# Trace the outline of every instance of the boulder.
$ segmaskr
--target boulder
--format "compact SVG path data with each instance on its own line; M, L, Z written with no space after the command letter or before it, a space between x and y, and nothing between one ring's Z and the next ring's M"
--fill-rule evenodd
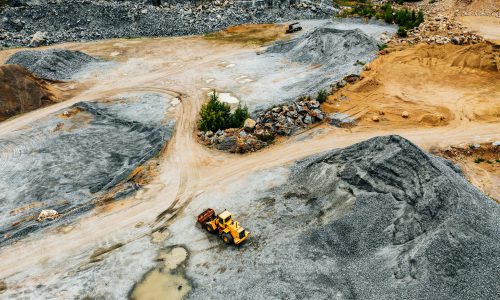
M408 118L409 116L409 112L407 111L403 111L401 115L403 118Z
M343 128L346 127L352 127L356 125L356 119L353 117L347 114L343 113L334 113L328 115L328 119L330 124L334 126Z
M37 221L41 222L47 220L52 220L58 217L59 217L59 215L57 211L53 210L42 210L39 215L37 219Z
M256 125L256 121L250 118L247 118L244 122L244 126L243 126L246 131L250 131L254 130L254 129Z
M30 43L29 42L29 47L38 47L42 45L46 42L46 38L47 34L46 32L37 31L32 37Z
M223 151L235 152L235 151L237 147L237 138L234 136L224 136L221 141L217 144L215 146L216 149Z

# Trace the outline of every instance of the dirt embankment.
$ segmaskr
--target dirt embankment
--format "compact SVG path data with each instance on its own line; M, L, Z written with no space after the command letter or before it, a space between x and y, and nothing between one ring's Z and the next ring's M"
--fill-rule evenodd
M481 189L485 193L500 203L500 191L498 188L500 185L500 146L489 143L487 144L473 144L458 146L448 147L445 149L434 150L433 153L443 157L452 161L460 167L470 182Z
M325 111L346 113L357 118L360 126L378 129L431 127L447 125L455 126L465 122L497 122L500 116L500 103L494 99L500 99L500 50L496 45L482 43L468 46L422 44L409 48L391 49L388 54L379 56L376 60L365 66L361 81L348 86L332 94L324 106Z
M59 92L48 83L34 76L21 66L17 65L0 65L0 121L3 121L13 116L31 111L58 101L60 98Z

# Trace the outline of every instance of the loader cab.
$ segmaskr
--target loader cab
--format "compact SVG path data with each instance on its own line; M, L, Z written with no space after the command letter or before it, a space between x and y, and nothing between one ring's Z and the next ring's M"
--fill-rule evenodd
M230 223L232 216L228 211L225 211L218 215L218 221L221 226L225 226L229 223Z

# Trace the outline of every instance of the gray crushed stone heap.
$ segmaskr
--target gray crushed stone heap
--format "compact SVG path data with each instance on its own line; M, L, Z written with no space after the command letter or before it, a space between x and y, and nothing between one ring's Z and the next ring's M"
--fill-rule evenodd
M6 64L17 64L22 66L30 71L38 77L44 79L59 81L69 80L75 74L88 64L93 62L97 62L100 60L82 52L63 49L50 49L48 50L44 50L30 51L30 50L15 52L6 62Z
M181 3L175 3L163 1L163 5L158 7L150 5L150 1L139 3L124 1L61 0L63 1L46 1L40 5L33 5L17 7L6 7L0 14L0 47L23 46L29 45L37 32L39 37L43 37L43 42L37 40L36 45L57 43L65 41L79 41L125 37L160 36L174 36L206 33L220 30L230 26L248 23L269 23L284 22L296 19L311 19L328 17L337 11L330 3L315 3L305 2L292 5L286 2L277 1L275 6L256 5L252 6L253 1L209 1L205 2L185 1ZM264 3L258 1L254 3Z
M342 30L333 28L334 24L332 23L317 28L309 33L292 40L275 44L266 50L267 53L281 53L291 60L307 64L317 64L326 67L334 66L340 64L347 64L352 65L358 61L361 57L371 55L378 50L378 43L375 39L364 33L360 29ZM349 51L344 50L349 48Z
M141 94L137 96L124 96L113 102L78 102L67 110L57 112L60 118L41 119L30 128L15 132L0 139L0 191L3 209L0 213L0 245L17 240L44 227L51 226L74 220L83 213L95 207L98 200L121 183L122 187L113 193L115 199L119 199L137 190L140 186L127 179L133 170L159 153L170 139L176 122L163 116L169 107L162 95L152 94ZM41 209L54 209L63 216L50 222L38 222L29 218L38 215ZM43 203L42 207L35 206L17 213L10 213L14 209L38 202ZM17 226L11 225L19 222Z
M385 136L371 139L352 146L305 159L292 166L286 183L257 194L261 197L248 202L243 198L256 193L244 190L238 191L239 221L252 232L251 239L240 248L222 247L202 253L204 261L209 262L200 273L199 266L188 266L187 273L196 288L189 294L188 299L206 299L218 295L249 299L496 299L500 293L500 207L466 180L460 170L448 161L426 153L410 142L398 136ZM217 274L217 281L206 274ZM200 262L196 254L189 259Z

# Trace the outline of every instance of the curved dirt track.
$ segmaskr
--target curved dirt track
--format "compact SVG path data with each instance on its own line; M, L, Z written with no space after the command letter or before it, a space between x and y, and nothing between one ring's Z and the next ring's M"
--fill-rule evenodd
M32 112L0 124L0 137L79 101L97 99L124 91L152 91L165 93L179 97L182 104L178 110L177 123L173 138L162 155L161 174L131 198L111 204L104 212L94 213L77 222L69 233L45 232L0 249L0 257L3 266L0 270L0 278L7 278L18 273L27 272L33 266L58 266L54 270L61 273L75 265L98 245L111 240L123 240L126 235L126 242L142 237L144 233L128 233L137 223L144 222L150 226L149 232L168 229L169 220L180 214L193 198L207 189L221 189L234 178L259 170L287 164L304 157L334 148L344 147L378 135L399 134L426 149L454 144L500 140L499 123L482 123L472 120L456 120L453 125L429 128L408 128L404 129L386 128L371 129L367 127L352 130L336 129L325 126L320 126L259 152L243 155L231 155L210 150L198 143L195 134L198 111L206 96L204 74L215 68L218 62L229 59L238 54L256 51L256 48L244 48L238 45L209 42L199 38L172 38L166 39L105 41L85 44L68 44L67 48L78 49L92 55L106 56L121 44L123 62L106 70L97 70L96 75L85 82L90 88L70 100ZM39 282L49 275L42 272L29 280Z

